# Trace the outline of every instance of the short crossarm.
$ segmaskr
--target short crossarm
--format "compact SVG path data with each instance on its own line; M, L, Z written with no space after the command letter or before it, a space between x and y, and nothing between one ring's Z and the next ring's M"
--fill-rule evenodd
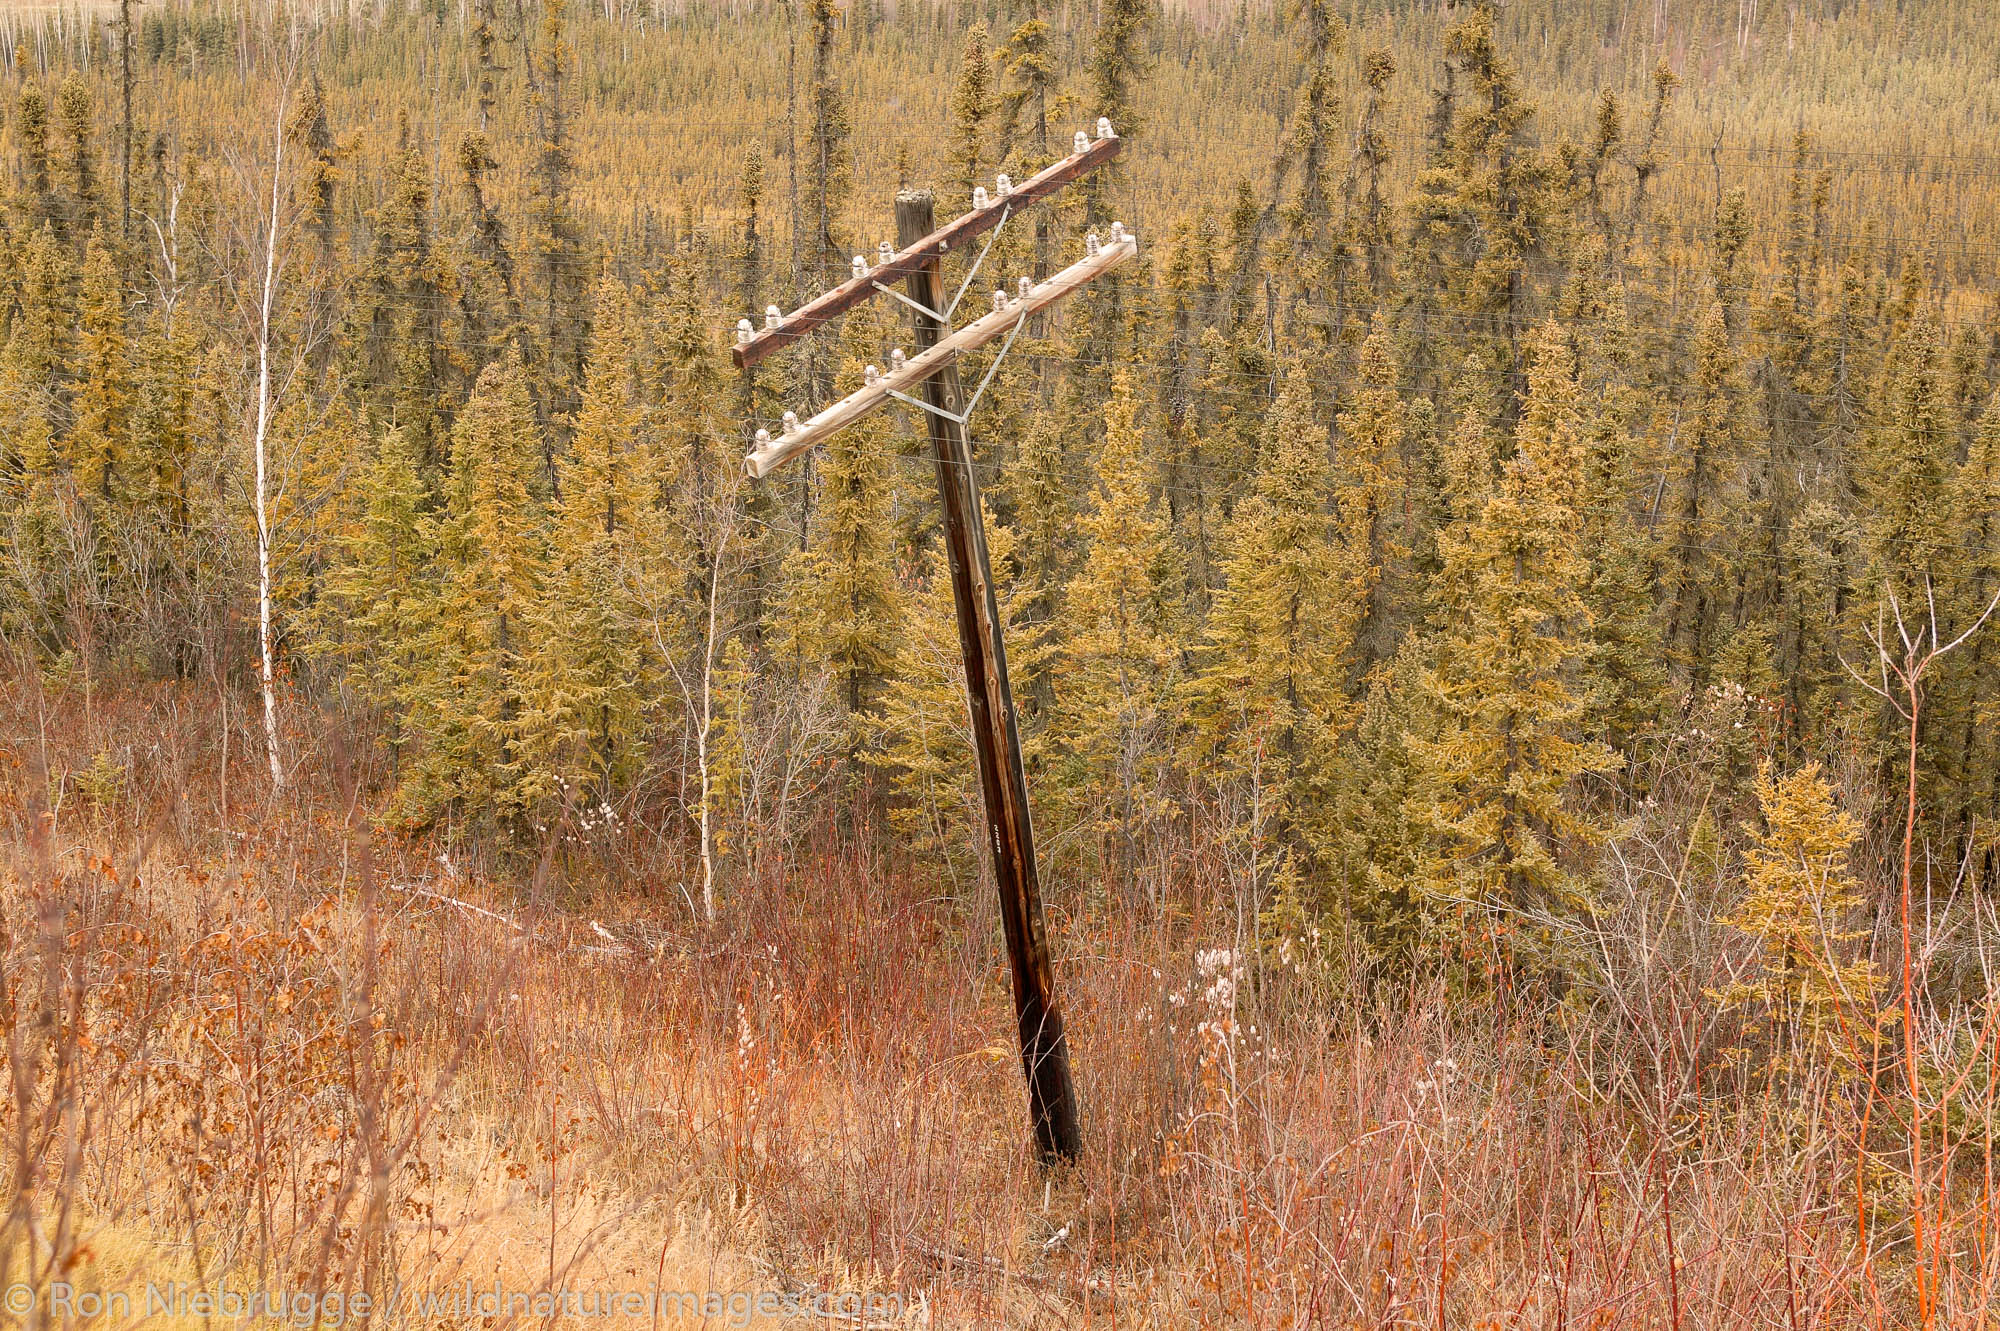
M1118 227L1111 240L1101 245L1091 244L1085 257L1022 293L1004 297L991 312L942 339L935 347L871 377L862 387L802 423L789 420L784 432L774 437L760 430L758 447L744 460L747 473L754 478L762 478L778 465L891 400L894 395L907 394L950 361L1007 334L1029 316L1067 296L1137 254L1137 238Z
M1117 157L1123 143L1103 122L1094 141L1077 136L1086 145L1003 194L992 195L984 208L976 208L870 268L863 259L855 276L808 302L790 315L780 315L733 346L732 353L738 368L749 368L781 348L809 334L849 308L876 294L877 284L886 286L918 270L921 266L997 226L1004 220Z

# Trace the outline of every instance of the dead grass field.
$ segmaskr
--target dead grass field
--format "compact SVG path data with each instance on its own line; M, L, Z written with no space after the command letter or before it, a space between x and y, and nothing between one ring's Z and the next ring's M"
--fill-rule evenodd
M1058 902L1053 931L1070 1014L1089 1147L1076 1168L1045 1176L1031 1159L995 923L982 895L958 899L827 828L814 854L731 890L717 926L694 923L666 843L593 848L496 873L436 844L393 845L370 831L369 781L336 723L293 736L307 760L285 800L268 799L241 731L225 768L214 694L170 687L93 697L18 680L0 698L6 827L4 1032L9 1063L0 1284L178 1279L382 1294L461 1287L895 1293L907 1326L1830 1327L1907 1325L1910 1269L1895 1156L1856 1152L1850 1102L1819 1081L1782 1103L1713 1062L1695 971L1654 973L1622 1028L1584 1018L1578 1004L1471 1010L1432 991L1350 994L1331 944L1245 955L1216 873L1196 864L1172 901ZM1979 1167L1966 1165L1942 1289L1954 1326L1986 1326L1999 1267ZM380 1325L568 1325L562 1317L419 1318L407 1307ZM1869 1236L1857 1242L1857 1182Z

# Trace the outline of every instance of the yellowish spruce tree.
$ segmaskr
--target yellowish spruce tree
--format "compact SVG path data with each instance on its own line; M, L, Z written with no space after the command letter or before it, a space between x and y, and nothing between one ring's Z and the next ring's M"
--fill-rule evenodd
M1335 539L1326 429L1315 418L1312 382L1302 367L1293 367L1272 407L1252 492L1237 507L1230 527L1221 588L1215 594L1208 624L1208 664L1192 687L1201 769L1257 784L1260 821L1287 840L1295 835L1314 767L1327 756L1351 711L1344 689L1367 583L1366 529L1359 530L1360 547Z
M1080 526L1088 548L1081 567L1067 586L1061 620L1065 638L1055 683L1057 723L1062 744L1061 781L1077 822L1094 833L1120 877L1130 880L1146 830L1166 813L1164 782L1175 719L1174 695L1179 673L1179 579L1163 513L1154 489L1150 454L1139 418L1139 403L1132 375L1122 370L1114 377L1098 460L1100 486Z
M1566 908L1582 904L1588 894L1564 847L1596 841L1601 828L1583 806L1582 779L1617 767L1611 750L1578 736L1583 703L1575 671L1586 647L1589 617L1580 593L1588 568L1576 544L1577 518L1574 507L1582 447L1574 353L1559 328L1550 324L1538 337L1528 398L1516 435L1516 449L1477 516L1448 530L1442 539L1447 623L1439 636L1427 685L1441 725L1436 737L1413 744L1427 781L1439 856L1429 890L1460 902L1517 909Z
M1767 1041L1773 1069L1797 1072L1825 1062L1849 1065L1872 1026L1875 975L1864 949L1863 893L1848 860L1862 830L1859 820L1839 807L1833 789L1816 762L1786 776L1777 776L1766 763L1755 780L1762 815L1745 856L1744 895L1726 921L1755 941L1755 972L1719 993L1725 1007L1744 1011L1752 1029Z
M892 419L879 411L830 437L818 459L820 487L807 546L790 561L781 621L785 652L800 670L823 670L830 674L848 717L848 751L858 757L873 731L880 692L891 667L903 609L892 556L894 545L890 508L894 485ZM834 389L841 396L862 386L864 362L879 354L879 317L866 310L850 315L843 338L845 359Z
M639 542L648 506L644 411L637 374L638 328L630 294L609 275L599 285L582 397L569 450L559 466L560 493L553 524L550 573L535 624L532 669L532 728L538 747L534 796L594 805L597 823L618 781L631 770L645 703L644 636L631 580L639 573Z
M486 367L455 424L445 509L426 529L438 563L436 601L428 610L420 672L403 690L411 727L422 745L400 788L394 817L421 824L453 811L476 823L500 820L520 830L541 831L523 816L542 793L533 760L540 746L530 728L529 664L548 565L548 535L543 501L535 488L544 452L524 369L517 356Z
M123 482L121 475L128 449L132 393L124 302L118 267L101 237L93 231L86 254L79 290L76 381L72 397L73 424L68 449L79 491L95 500L110 501Z

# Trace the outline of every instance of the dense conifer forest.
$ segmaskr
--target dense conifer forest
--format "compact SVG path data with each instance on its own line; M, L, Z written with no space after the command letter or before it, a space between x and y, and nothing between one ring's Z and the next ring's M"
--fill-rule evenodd
M638 5L506 0L297 7L198 3L0 10L0 802L9 829L0 1007L9 1060L0 1282L159 1271L362 1293L502 1273L518 1288L692 1282L704 1290L897 1291L896 1325L1982 1326L1997 1313L1995 912L2000 883L2000 28L1981 4L1652 0L1159 6L1147 0ZM1048 1174L1027 1148L935 471L920 415L882 410L762 481L742 472L755 434L849 394L912 336L904 308L880 298L746 373L729 360L735 326L826 292L893 237L896 191L933 187L941 218L1060 159L1102 115L1125 143L1116 165L1001 228L969 294L1059 270L1117 222L1139 236L1139 260L1023 326L970 426L1084 1120L1081 1158Z

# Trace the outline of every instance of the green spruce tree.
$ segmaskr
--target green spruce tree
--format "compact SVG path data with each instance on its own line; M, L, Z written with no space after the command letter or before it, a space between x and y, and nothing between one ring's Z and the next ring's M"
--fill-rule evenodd
M1477 907L1568 910L1585 906L1590 893L1566 848L1593 843L1602 833L1580 781L1618 766L1611 751L1581 735L1583 706L1575 673L1586 648L1589 619L1580 591L1586 580L1575 511L1584 443L1574 354L1560 328L1551 323L1540 336L1514 452L1478 513L1444 534L1445 593L1451 600L1451 621L1438 638L1427 687L1441 725L1437 737L1415 743L1438 840L1438 858L1427 891Z

